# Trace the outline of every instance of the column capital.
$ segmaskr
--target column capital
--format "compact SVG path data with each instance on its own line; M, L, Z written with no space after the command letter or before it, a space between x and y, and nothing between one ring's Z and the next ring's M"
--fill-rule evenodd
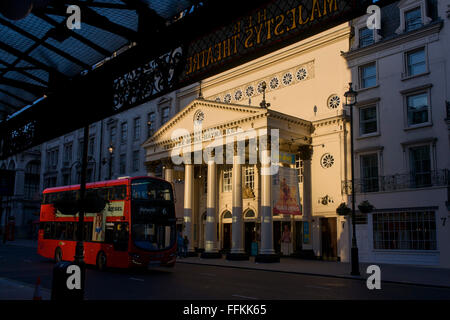
M165 158L167 159L163 159L162 161L163 167L164 165L166 169L173 169L174 165L171 159L172 158Z
M158 162L154 161L150 161L152 162L145 162L145 167L146 165L147 172L155 172L157 165L158 167Z

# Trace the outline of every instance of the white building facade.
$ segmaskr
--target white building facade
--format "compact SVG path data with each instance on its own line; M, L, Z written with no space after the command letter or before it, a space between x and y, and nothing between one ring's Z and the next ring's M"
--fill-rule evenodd
M448 5L443 1L423 1L403 0L383 8L381 30L371 30L366 27L366 17L354 20L355 36L350 50L344 54L351 72L354 85L358 93L358 102L354 110L355 146L354 158L356 203L367 200L376 208L363 223L357 225L357 237L361 261L372 262L450 266L449 227L447 221L449 217L449 184L450 152L448 135L449 99L448 65L450 32L448 14ZM347 193L351 194L351 188L345 188Z

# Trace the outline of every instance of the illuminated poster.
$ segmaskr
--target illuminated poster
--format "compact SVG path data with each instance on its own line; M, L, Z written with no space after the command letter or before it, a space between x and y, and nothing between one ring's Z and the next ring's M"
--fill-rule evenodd
M295 168L279 167L278 174L274 175L272 181L272 191L274 207L273 208L273 214L284 214L301 215L299 191L298 172Z
M104 241L105 235L105 229L106 215L103 211L98 213L94 216L93 225L92 241Z

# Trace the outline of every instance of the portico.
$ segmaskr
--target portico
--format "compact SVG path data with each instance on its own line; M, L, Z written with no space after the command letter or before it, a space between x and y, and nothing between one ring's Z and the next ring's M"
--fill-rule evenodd
M182 194L176 194L177 201L183 201L184 207L183 212L177 212L177 216L183 216L183 234L189 238L189 251L191 255L201 252L203 258L220 258L224 252L229 260L246 260L252 252L252 243L258 243L256 260L270 262L279 260L274 247L272 180L279 166L295 167L295 163L287 163L280 160L280 153L299 155L299 150L310 145L312 128L311 122L265 108L217 102L197 98L177 114L142 145L146 151L146 163L148 175L155 175L155 167L162 162L164 169L164 178L183 190ZM301 216L277 215L276 220L293 222L304 218ZM312 195L302 194L304 200ZM184 182L184 189L179 187Z

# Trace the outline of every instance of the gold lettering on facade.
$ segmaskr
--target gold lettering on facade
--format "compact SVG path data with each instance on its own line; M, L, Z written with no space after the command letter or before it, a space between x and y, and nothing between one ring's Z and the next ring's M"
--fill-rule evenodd
M285 32L284 29L280 30L279 29L282 24L283 24L285 19L284 14L281 14L277 16L275 20L280 20L277 24L274 30L274 34L278 36L279 35L283 34Z

